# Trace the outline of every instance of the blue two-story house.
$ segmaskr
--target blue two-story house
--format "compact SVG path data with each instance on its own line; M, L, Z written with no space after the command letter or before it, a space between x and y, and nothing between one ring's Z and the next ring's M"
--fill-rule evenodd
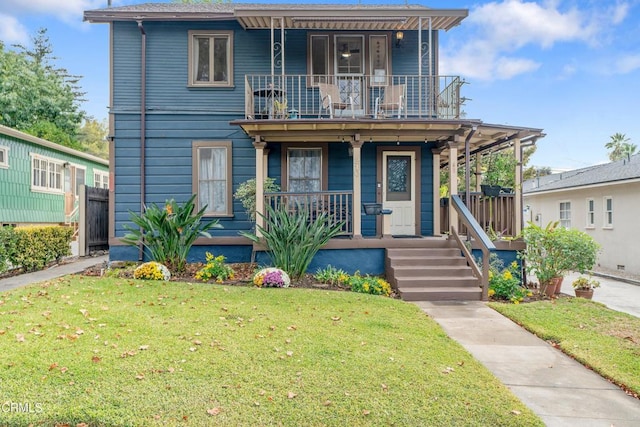
M161 4L155 3L86 11L85 21L110 24L110 125L112 140L110 156L114 178L110 231L110 259L138 259L138 251L122 244L123 225L129 222L129 211L141 212L147 203L161 204L170 197L183 202L196 193L198 206L207 206L207 217L219 219L225 229L215 230L213 239L199 239L190 256L201 261L205 250L225 254L230 261L248 261L256 248L238 233L254 226L233 194L240 184L254 178L257 183L257 212L264 212L265 205L296 200L345 222L343 235L333 240L315 257L311 269L329 264L349 270L377 274L386 273L405 298L482 298L482 272L464 254L458 239L442 237L442 230L457 235L456 223L476 233L476 243L485 241L486 220L479 217L490 201L472 192L467 178L466 204L474 208L461 210L459 197L441 207L440 192L440 169L449 170L449 188L456 194L458 165L482 154L512 145L518 158L520 147L544 135L540 129L489 124L462 116L460 91L464 82L458 77L438 74L438 35L459 25L469 12L461 9L433 9L419 5L385 6L332 4ZM514 194L492 200L514 236L521 228L521 198L517 187ZM264 177L275 178L283 192L263 194ZM375 215L380 208L392 211L390 215ZM256 221L262 225L265 218L258 214ZM426 276L433 289L425 289Z

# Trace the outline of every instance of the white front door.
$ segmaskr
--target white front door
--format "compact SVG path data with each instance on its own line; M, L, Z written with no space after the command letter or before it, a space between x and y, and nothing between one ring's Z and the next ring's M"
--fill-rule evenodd
M412 235L416 234L415 179L415 168L416 154L412 151L385 151L383 154L382 177L383 187L382 192L383 208L392 210L391 219L391 235Z

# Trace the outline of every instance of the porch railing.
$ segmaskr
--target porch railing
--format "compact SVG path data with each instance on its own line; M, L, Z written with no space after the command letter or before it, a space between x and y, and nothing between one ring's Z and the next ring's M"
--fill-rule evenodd
M336 110L332 118L373 118L380 119L403 118L422 118L455 119L460 118L460 88L464 82L457 76L374 75L245 75L245 119L267 119L330 118L323 106L318 83L328 84L338 92L340 99L331 101L350 105L346 108ZM400 90L404 91L402 112L376 109L383 101L389 102L390 94L396 93Z
M516 216L515 203L515 194L501 194L496 197L488 197L484 196L480 193L470 193L470 203L468 207L472 215L480 225L490 236L493 235L500 237L505 236L515 237L520 231L515 229ZM441 200L441 232L448 232L450 228L448 217L449 203L449 199L446 198ZM456 228L463 235L467 235L467 227L460 221ZM466 196L460 195L461 200L466 204Z
M309 215L309 220L313 221L322 214L328 215L331 223L335 224L343 222L341 235L353 235L352 209L353 191L327 191L325 192L281 192L265 193L265 206L268 205L276 209L284 205L291 213L303 210ZM265 226L269 223L267 211L267 217L265 222Z

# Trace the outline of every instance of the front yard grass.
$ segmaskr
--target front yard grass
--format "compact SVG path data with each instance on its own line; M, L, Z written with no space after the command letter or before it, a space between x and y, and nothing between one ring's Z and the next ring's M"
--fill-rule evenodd
M554 300L548 300L516 305L512 304L490 303L491 307L521 325L541 338L552 342L564 352L570 355L580 362L637 396L640 392L640 318L612 310L599 303L581 298L559 298Z
M459 345L447 337L439 326L413 305L386 298L355 293L301 289L272 289L70 276L0 294L0 394L2 425L154 425L282 425L286 426L441 425L542 426L541 421Z

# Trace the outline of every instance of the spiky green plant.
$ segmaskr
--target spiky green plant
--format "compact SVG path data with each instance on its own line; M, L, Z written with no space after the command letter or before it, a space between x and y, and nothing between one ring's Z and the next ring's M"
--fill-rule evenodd
M147 249L151 260L159 262L167 266L172 272L181 272L185 270L187 254L198 236L211 237L207 230L214 228L223 228L217 220L201 222L206 206L194 214L195 204L194 205L195 194L189 200L182 205L177 204L173 199L167 201L163 209L154 204L146 207L144 213L140 214L129 211L130 220L140 228L135 228L125 224L124 228L129 232L121 239L126 245L137 246L141 244Z
M275 208L270 205L265 206L266 215L258 213L266 221L264 226L257 225L257 229L260 233L267 247L267 252L274 266L287 272L294 280L300 278L306 271L313 258L320 248L326 244L331 238L341 233L345 222L336 222L324 212L312 219L308 207L299 205L291 211L286 204L282 204ZM262 241L256 234L247 232L239 233L257 243Z

